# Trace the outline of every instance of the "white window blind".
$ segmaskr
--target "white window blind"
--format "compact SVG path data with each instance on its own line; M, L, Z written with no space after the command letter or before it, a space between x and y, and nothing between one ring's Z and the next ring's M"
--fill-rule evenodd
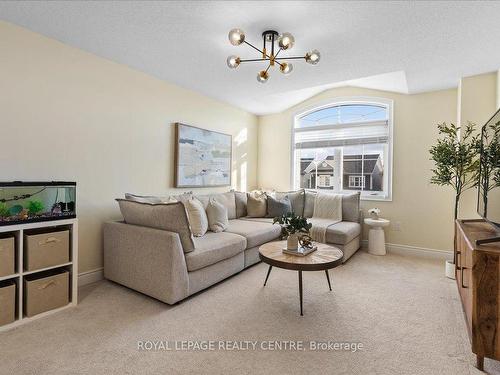
M332 147L356 145L386 143L389 138L389 125L387 120L379 121L340 125L325 125L314 127L295 129L295 149L302 149L324 147Z

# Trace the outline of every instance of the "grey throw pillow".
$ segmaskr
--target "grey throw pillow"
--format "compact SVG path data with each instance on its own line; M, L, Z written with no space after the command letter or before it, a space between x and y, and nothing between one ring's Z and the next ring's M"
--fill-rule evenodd
M291 202L292 210L297 216L304 216L305 194L305 189L301 189L296 191L282 192L275 192L275 198L280 199L287 196Z
M247 194L244 192L234 191L235 196L236 210L236 218L247 216Z
M267 195L267 217L272 218L284 215L292 212L292 209L290 199L286 196L280 199L272 198L274 197Z

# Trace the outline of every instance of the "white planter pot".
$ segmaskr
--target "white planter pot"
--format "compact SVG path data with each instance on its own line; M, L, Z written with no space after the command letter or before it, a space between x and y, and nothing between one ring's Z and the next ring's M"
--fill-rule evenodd
M445 276L451 279L455 279L455 264L451 261L447 260L445 264Z
M297 234L289 234L287 238L287 249L290 250L297 250L298 248L298 240L299 238Z

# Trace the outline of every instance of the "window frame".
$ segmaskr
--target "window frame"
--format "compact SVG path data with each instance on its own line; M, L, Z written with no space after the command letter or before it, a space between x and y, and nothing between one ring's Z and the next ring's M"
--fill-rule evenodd
M295 185L296 180L295 175L296 170L295 125L300 118L313 112L332 107L343 105L367 105L384 106L387 110L388 120L389 140L387 146L387 160L386 169L384 175L384 183L387 187L387 191L385 195L377 195L377 196L365 194L361 191L361 200L374 201L392 201L393 162L393 140L394 142L393 130L394 126L393 121L394 101L390 99L376 97L354 96L349 97L340 97L324 101L311 106L306 107L292 114L291 123L290 166L291 173L290 178L290 186L294 189L301 188ZM342 189L340 193L351 193L356 190L346 190ZM350 126L353 124L340 124L340 126Z

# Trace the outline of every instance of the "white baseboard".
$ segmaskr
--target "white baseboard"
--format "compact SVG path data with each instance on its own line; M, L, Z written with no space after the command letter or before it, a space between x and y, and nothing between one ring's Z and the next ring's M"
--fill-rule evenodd
M102 280L104 278L103 273L103 268L99 268L94 270L84 272L79 274L78 277L78 284L79 286L83 286L89 284Z
M406 255L429 258L447 260L453 260L453 252L449 251L434 249L418 247L406 245L386 243L386 248L388 252L400 255ZM368 249L368 241L363 239L362 243L362 247Z

